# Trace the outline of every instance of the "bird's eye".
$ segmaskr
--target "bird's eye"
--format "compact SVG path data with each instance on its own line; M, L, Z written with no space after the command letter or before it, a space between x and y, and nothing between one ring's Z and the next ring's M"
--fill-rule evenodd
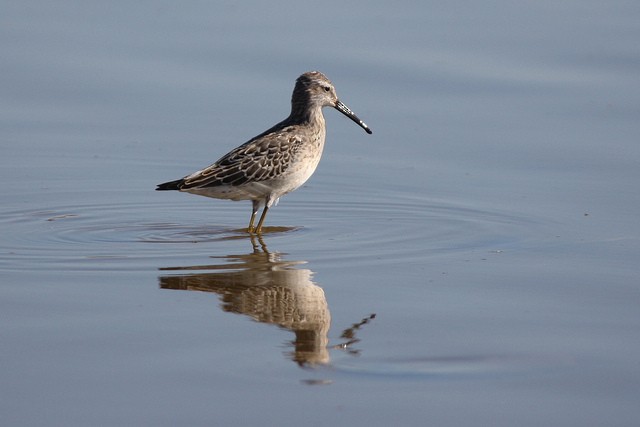
M330 90L330 87L328 86L324 86L323 89L327 92L331 91Z

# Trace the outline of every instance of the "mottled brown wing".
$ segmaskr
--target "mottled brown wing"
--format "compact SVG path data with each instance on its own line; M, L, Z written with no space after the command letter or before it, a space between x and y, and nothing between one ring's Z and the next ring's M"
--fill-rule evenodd
M200 187L210 187L224 185L238 186L250 182L258 182L268 180L282 174L290 165L294 155L301 143L301 139L289 132L285 128L278 132L259 136L236 148L224 156L215 163L196 174L186 177L181 187L184 189Z

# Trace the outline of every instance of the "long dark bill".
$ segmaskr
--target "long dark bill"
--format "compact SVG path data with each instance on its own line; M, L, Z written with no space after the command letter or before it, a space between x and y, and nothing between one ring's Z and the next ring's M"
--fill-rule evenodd
M356 123L364 129L368 134L372 134L371 130L361 119L356 116L356 114L343 103L341 101L337 101L335 107L339 111L345 115Z

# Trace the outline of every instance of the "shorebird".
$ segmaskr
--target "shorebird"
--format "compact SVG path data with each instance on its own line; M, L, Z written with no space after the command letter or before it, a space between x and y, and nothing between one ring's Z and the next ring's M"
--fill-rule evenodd
M368 126L350 109L338 99L334 85L324 74L316 71L303 73L296 81L291 100L291 113L287 118L233 150L208 167L177 180L159 184L155 190L176 190L213 198L235 200L252 200L252 211L248 228L249 233L261 234L264 221L268 210L278 202L279 198L303 185L314 172L320 160L325 142L326 128L322 108L328 106L335 108L363 128L369 134L373 133ZM256 213L263 208L258 224L254 227Z

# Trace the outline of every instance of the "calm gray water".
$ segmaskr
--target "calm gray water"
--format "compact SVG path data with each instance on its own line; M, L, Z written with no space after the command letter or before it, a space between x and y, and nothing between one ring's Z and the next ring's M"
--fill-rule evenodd
M405 3L291 2L275 7L266 2L5 2L0 8L0 183L0 424L10 426L63 425L359 425L633 426L640 416L640 280L640 144L640 4L636 1L452 2ZM303 188L283 198L267 219L269 230L260 240L244 234L250 205L154 191L155 185L199 169L286 116L295 77L315 68L329 75L340 96L373 130L371 137L335 111L326 111L329 138L319 170Z

